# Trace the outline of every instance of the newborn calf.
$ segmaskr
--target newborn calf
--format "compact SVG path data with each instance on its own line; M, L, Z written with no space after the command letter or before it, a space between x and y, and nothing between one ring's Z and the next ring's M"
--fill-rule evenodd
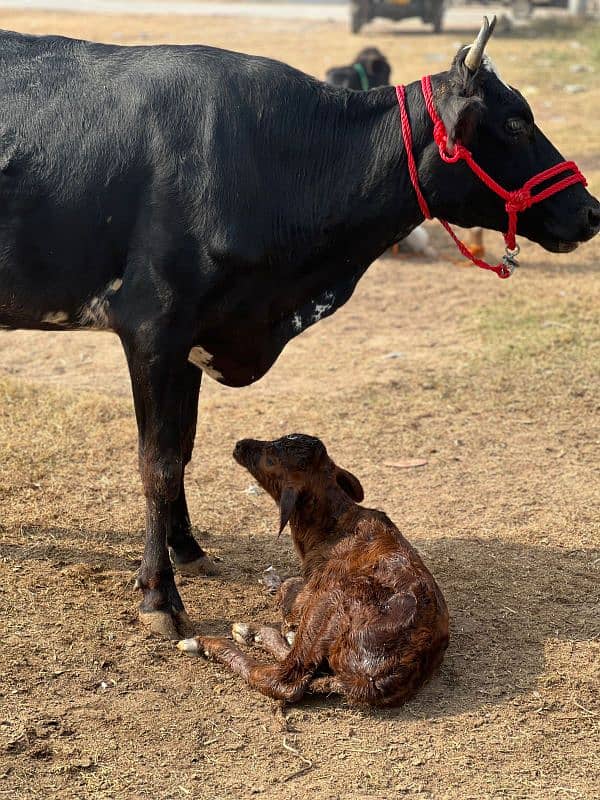
M278 659L276 664L263 665L225 638L203 637L184 640L177 645L184 651L201 653L219 661L244 678L254 688L271 697L291 702L298 701L307 690L343 693L352 703L382 707L400 705L410 698L439 666L448 643L448 613L442 592L414 549L383 512L358 506L364 495L359 479L333 462L319 439L296 433L271 442L243 440L236 445L234 457L280 505L280 534L289 521L292 538L302 564L302 577L285 581L277 594L287 635L272 627L233 626L233 638L240 644L258 644Z

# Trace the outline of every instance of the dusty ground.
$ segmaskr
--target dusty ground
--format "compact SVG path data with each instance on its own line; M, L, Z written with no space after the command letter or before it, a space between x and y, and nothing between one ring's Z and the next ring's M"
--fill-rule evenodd
M600 240L562 259L525 244L522 270L509 282L452 263L454 254L435 230L440 261L381 261L372 267L348 306L292 343L271 373L254 388L231 390L205 383L196 455L188 480L191 509L205 547L223 561L219 579L179 581L189 612L201 631L224 632L232 619L272 618L271 607L256 578L267 564L291 574L295 566L288 540L275 540L276 511L266 496L248 494L249 478L229 457L235 439L243 435L274 436L297 429L323 436L336 460L356 471L365 485L368 504L384 508L421 550L446 594L453 618L451 646L440 674L411 704L393 713L364 713L349 709L338 699L311 701L282 713L214 665L186 658L138 628L132 576L141 554L143 509L135 467L135 432L123 357L111 335L17 333L0 335L0 610L3 620L0 654L0 796L26 798L296 798L577 799L599 797L599 609L598 404ZM380 33L351 40L338 25L196 19L102 18L79 16L3 14L2 27L120 41L199 41L278 56L316 74L350 57L363 42L378 42L406 81L442 67L464 34L406 36ZM598 44L571 31L564 38L498 39L491 49L506 78L524 88L549 134L569 156L579 160L597 194L600 187L596 129L600 94L596 73L570 72L572 63L598 65ZM406 458L427 458L425 468L408 470L383 465ZM564 93L566 83L582 85L582 93ZM499 238L488 235L489 247L499 248Z

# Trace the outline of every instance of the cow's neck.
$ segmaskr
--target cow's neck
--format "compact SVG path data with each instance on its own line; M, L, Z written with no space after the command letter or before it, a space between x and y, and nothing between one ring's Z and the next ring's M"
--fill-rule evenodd
M264 163L272 194L275 177L287 176L275 190L277 199L260 228L248 227L242 253L252 252L252 258L242 272L253 275L251 304L234 282L222 306L217 304L214 316L207 307L196 341L199 360L193 361L218 380L230 386L243 386L258 380L267 372L288 342L311 325L332 314L349 299L366 268L395 241L407 235L423 219L409 177L394 87L362 93L322 91L313 107L311 120L294 120L297 151L285 155L274 153L268 166ZM417 83L406 88L417 164L425 147L432 142L431 128ZM290 111L283 127L291 129L292 115ZM227 321L234 317L235 327Z
M324 115L329 121L325 147L329 150L321 156L320 173L313 175L316 209L319 225L325 226L328 242L324 244L333 261L350 269L364 269L392 243L408 234L423 219L409 177L395 89L388 87L375 91L342 96L323 97ZM413 125L416 158L426 142L429 125L417 84L411 84L406 92Z

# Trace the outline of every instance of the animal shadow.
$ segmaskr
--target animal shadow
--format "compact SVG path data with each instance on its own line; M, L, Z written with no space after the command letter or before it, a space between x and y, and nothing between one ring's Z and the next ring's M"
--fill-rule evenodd
M600 550L559 548L548 545L537 546L497 539L448 538L416 543L445 595L451 614L450 644L439 675L403 710L398 712L420 717L442 717L477 709L486 704L503 702L536 687L538 676L545 671L545 647L548 640L587 641L597 637L600 627L597 616L598 585L589 566L600 557Z

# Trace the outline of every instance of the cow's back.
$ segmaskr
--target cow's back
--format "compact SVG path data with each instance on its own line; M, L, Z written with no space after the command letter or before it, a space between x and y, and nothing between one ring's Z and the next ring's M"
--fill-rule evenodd
M302 100L300 86L315 106L313 80L280 63L201 46L117 47L58 37L36 37L0 32L0 286L7 323L7 294L20 309L24 294L34 316L42 308L59 307L70 313L87 296L113 278L140 243L147 249L150 231L160 229L161 247L188 248L190 259L207 248L216 259L261 263L264 257L265 231L272 231L277 208L298 189L285 173L298 153L298 138L280 136L281 128L302 116L310 124L310 101ZM307 217L300 199L295 199L299 219ZM276 139L289 139L282 154ZM295 76L295 86L288 92L290 75ZM247 216L260 214L250 225Z

